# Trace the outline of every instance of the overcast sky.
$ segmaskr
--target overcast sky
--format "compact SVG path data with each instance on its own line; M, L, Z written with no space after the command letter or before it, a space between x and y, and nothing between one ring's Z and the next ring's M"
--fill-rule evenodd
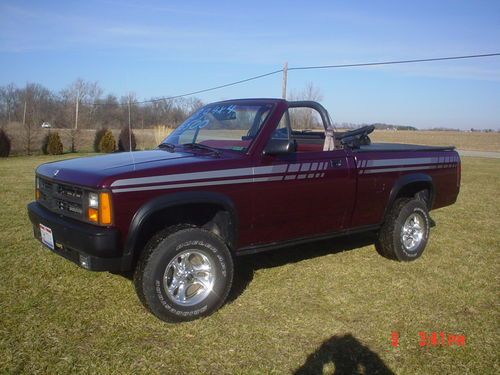
M177 94L206 88L279 69L286 60L292 66L350 63L483 53L500 52L500 1L264 1L228 2L206 1L43 1L1 0L0 8L0 86L13 82L19 86L36 81L57 92L79 77L91 81L98 81L105 91L120 96L133 91L140 99ZM310 81L321 89L324 97L322 101L336 122L368 123L382 122L420 127L500 128L500 57L481 59L379 67L289 72L289 90L300 90ZM205 102L236 97L279 97L281 93L281 76L277 75L233 87L198 95Z

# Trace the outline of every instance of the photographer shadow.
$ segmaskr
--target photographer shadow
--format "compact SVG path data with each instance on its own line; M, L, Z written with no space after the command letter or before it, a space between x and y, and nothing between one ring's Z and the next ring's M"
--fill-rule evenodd
M314 353L310 354L303 365L294 372L295 375L316 374L323 374L325 370L333 370L331 367L334 367L333 375L354 374L352 375L361 374L394 375L393 371L389 369L378 355L360 342L350 334L342 336L333 336L324 342Z

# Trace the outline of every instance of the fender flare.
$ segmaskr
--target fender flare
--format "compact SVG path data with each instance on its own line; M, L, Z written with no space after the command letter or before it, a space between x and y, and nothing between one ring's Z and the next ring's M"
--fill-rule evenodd
M125 248L124 255L133 255L137 242L139 234L142 230L144 225L152 214L165 209L188 204L214 204L221 205L230 215L228 244L232 247L237 243L239 222L237 212L234 203L226 196L218 193L202 191L190 191L188 192L182 192L164 195L151 199L140 207L134 215L130 223Z
M428 205L429 210L432 208L435 196L435 188L434 183L431 176L427 174L421 173L415 173L413 174L407 174L402 176L397 179L391 190L388 201L385 208L383 218L385 218L387 212L390 208L394 202L400 191L407 186L411 184L418 183L424 183L430 186L430 193Z

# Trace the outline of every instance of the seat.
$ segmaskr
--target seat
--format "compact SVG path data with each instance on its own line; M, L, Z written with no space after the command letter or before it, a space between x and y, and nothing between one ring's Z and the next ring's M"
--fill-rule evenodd
M334 134L334 130L332 127L328 127L325 132L325 139L323 147L323 151L331 151L335 149L335 144L334 139L335 141Z

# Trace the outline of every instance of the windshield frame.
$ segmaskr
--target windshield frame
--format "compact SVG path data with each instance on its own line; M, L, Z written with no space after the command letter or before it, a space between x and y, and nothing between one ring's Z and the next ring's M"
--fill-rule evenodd
M210 145L208 146L223 152L228 151L240 154L248 154L269 119L274 112L277 104L270 101L244 101L237 100L233 101L228 101L211 103L204 106L199 109L176 127L159 145L167 143L173 144L177 148L186 149L185 145L191 145L193 142L180 142L180 138L183 133L196 129L196 133L193 137L194 142L202 145L206 145L197 139L198 133L204 126L193 128L193 124L189 125L187 124L201 120L203 115L207 113L213 114L209 109L216 109L222 107L229 108L233 106L242 107L255 107L255 116L251 124L248 128L232 129L228 128L227 130L241 130L247 134L242 136L240 139L236 138L229 140L240 141L246 136L249 143L240 150L235 147L231 147L227 148ZM258 126L253 133L249 137L248 135L256 124L257 116L261 116ZM183 126L187 126L187 129L181 130ZM217 142L217 137L212 140ZM192 151L193 149L188 150Z

